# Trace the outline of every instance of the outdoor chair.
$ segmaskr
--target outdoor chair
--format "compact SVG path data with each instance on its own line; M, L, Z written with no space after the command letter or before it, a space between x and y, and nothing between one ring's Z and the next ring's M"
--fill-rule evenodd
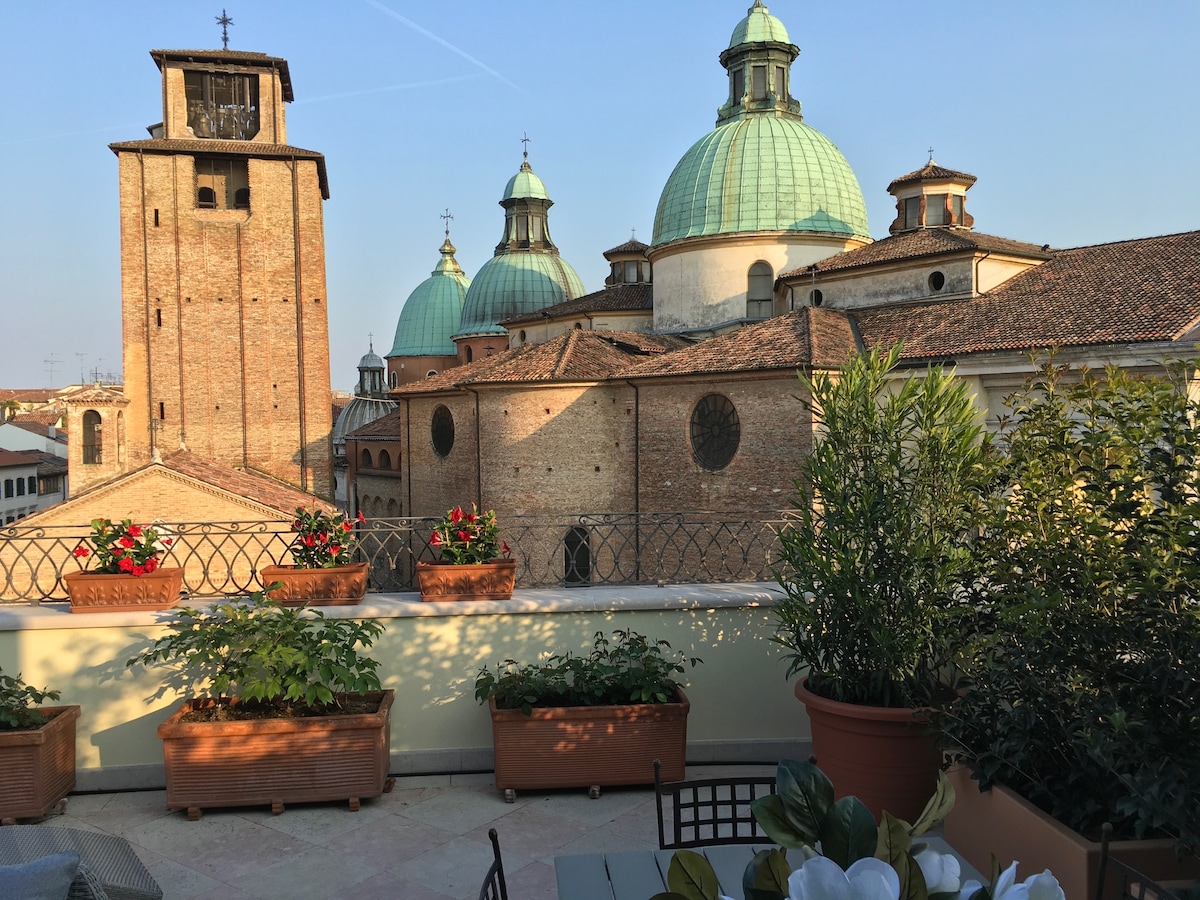
M688 780L663 783L661 779L659 760L654 760L654 775L660 849L678 849L723 844L738 844L771 843L770 839L758 825L750 809L750 801L775 792L775 775L768 775ZM671 805L671 830L667 835L664 805L668 797Z
M507 890L500 851L498 843L498 835L496 829L492 828L487 832L492 845L494 860L488 871L479 894L479 900L508 900Z
M77 853L80 863L68 896L72 900L161 900L162 891L126 840L114 835L38 824L0 827L0 865L15 866L66 852Z
M1110 854L1109 845L1113 828L1107 821L1102 827L1101 853L1099 862L1097 892L1094 900L1104 900L1107 888L1114 883L1119 883L1121 890L1118 896L1123 900L1178 900L1182 896L1172 889L1152 881L1144 875Z

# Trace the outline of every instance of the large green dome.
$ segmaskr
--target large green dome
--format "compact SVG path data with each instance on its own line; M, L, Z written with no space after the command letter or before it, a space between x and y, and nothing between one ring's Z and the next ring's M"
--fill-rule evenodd
M532 312L583 295L585 291L581 280L570 264L556 254L517 252L497 255L486 262L475 276L467 293L457 337L491 334L506 335L506 330L497 324L507 318Z
M412 356L454 356L457 351L451 337L458 329L466 296L471 280L463 272L453 255L455 251L447 236L440 250L442 257L432 274L411 292L402 309L397 323L393 346L387 357Z
M660 197L655 219L652 243L656 246L684 238L745 232L776 231L824 233L869 238L865 204L858 181L843 155L830 140L795 117L749 115L721 124L689 149L672 172Z

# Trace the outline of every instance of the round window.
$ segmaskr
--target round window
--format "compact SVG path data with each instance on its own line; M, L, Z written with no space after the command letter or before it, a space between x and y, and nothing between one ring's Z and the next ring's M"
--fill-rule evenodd
M945 286L945 275L940 271L936 271L930 274L928 281L931 291L939 291Z
M810 294L810 298L812 306L817 307L821 306L823 302L823 295L822 291L818 289L813 289Z
M449 409L444 405L440 405L434 410L431 421L431 434L434 451L440 457L445 458L451 452L454 442L454 424L453 417Z
M717 470L725 468L736 454L740 440L740 424L735 407L727 397L717 394L710 394L702 398L693 409L690 426L690 433L693 452L697 461L708 470Z

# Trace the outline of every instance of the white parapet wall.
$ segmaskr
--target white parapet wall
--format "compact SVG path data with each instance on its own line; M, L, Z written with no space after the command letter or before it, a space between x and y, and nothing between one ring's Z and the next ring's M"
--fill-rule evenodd
M379 661L384 686L397 690L392 715L392 773L490 771L492 754L489 716L474 700L474 679L480 667L509 657L525 662L560 651L588 652L595 632L629 628L705 662L685 674L691 706L688 731L689 762L768 762L809 753L809 722L786 677L782 648L772 641L776 585L758 583L528 590L518 590L510 602L422 603L416 593L369 594L359 607L323 607L328 617L377 618L386 628L369 653ZM165 632L162 623L172 612L71 614L65 604L0 607L0 669L33 685L61 690L61 703L79 704L83 712L77 724L77 781L80 791L162 787L162 750L155 728L180 701L172 690L163 688L163 670L126 667L125 662Z

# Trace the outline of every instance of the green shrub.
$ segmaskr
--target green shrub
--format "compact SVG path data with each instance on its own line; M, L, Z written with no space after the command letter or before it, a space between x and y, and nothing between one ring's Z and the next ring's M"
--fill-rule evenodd
M18 673L16 677L7 675L0 671L0 731L29 730L41 727L47 721L36 708L47 700L58 701L61 692L34 688L26 684Z
M1050 359L1010 402L1014 417L1000 432L1004 470L985 508L980 552L985 576L975 593L978 635L967 671L973 684L943 723L954 749L970 758L983 784L1002 781L1076 830L1095 838L1104 820L1112 821L1121 837L1170 834L1194 845L1200 836L1200 519L1200 407L1187 393L1188 366L1174 365L1166 378L1140 378L1115 368L1102 373L1074 372Z
M522 664L510 658L497 665L494 671L487 666L480 668L475 685L475 697L482 704L494 698L499 709L520 709L528 716L535 707L554 707L674 702L680 683L675 676L685 671L685 663L693 667L702 661L697 658L689 658L680 653L670 653L670 644L665 640L653 641L631 630L614 630L611 641L603 632L595 632L593 650L584 657L568 652L551 656L543 662Z

